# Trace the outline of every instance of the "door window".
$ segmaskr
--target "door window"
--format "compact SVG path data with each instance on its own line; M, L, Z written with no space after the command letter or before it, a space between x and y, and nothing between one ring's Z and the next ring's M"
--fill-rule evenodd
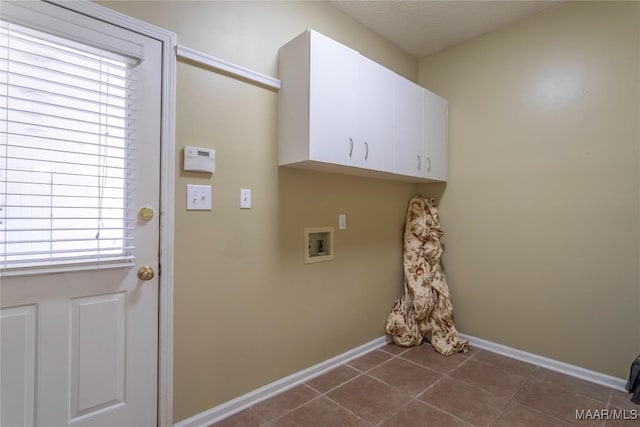
M136 123L136 59L2 20L0 30L0 274L7 275L60 268L99 268L129 265L133 260L135 214L130 204L135 188L134 174Z

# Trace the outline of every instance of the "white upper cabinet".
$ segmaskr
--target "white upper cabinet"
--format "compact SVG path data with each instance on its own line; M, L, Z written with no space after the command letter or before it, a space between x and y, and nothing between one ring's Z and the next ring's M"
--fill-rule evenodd
M394 133L393 119L394 103L394 73L386 68L363 56L358 55L360 59L359 78L359 87L357 104L359 129L356 141L357 153L356 166L379 171L393 172L393 159L394 151L393 147Z
M359 53L316 32L308 34L310 47L308 80L309 94L308 100L309 122L308 136L309 144L309 159L343 165L354 165L360 157L364 158L364 147L360 147L357 142L358 124L358 93Z
M394 102L395 152L395 162L394 171L399 174L417 177L426 177L426 163L424 155L424 89L416 84L395 74L394 84L395 90Z
M279 73L282 84L278 98L278 164L317 170L412 181L442 180L446 175L446 101L434 95L433 99L425 95L424 89L347 47L312 30L308 30L281 48L279 52ZM435 112L437 117L428 117L427 110ZM441 161L444 155L444 166L434 164ZM437 146L444 142L444 147Z
M425 177L437 181L446 181L448 173L448 102L443 98L425 89L424 92L424 155L427 162L426 173Z

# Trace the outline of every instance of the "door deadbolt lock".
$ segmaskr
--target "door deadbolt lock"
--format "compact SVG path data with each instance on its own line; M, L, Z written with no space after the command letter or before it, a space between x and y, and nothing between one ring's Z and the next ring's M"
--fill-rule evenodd
M144 207L140 209L138 214L140 219L146 222L152 219L154 215L154 210L149 207Z
M140 267L137 273L138 278L141 280L147 281L153 279L154 275L154 271L153 270L149 265L145 265L145 266Z

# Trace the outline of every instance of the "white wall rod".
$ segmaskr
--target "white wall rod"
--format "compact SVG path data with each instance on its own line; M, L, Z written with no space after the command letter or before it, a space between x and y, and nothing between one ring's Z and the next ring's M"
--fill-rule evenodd
M217 69L235 76L276 89L281 89L281 81L275 78L249 69L232 63L216 57L181 45L176 45L176 56Z

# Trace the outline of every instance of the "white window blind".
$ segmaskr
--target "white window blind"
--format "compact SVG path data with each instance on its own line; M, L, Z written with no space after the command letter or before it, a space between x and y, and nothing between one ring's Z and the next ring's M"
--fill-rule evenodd
M4 21L0 22L0 275L18 274L22 271L52 271L71 266L75 268L100 268L129 265L133 262L135 213L130 203L135 189L135 62L129 58Z

